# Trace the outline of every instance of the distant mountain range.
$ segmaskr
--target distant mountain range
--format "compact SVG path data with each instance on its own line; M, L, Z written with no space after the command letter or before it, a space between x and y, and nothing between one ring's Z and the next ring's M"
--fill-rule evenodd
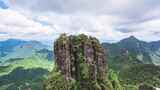
M149 64L160 65L160 41L152 42L147 42L139 40L133 36L130 37L125 39L124 39L116 43L102 43L103 47L107 50L107 55L110 63L111 62L116 62L116 57L123 58L125 58L125 56L133 56L135 60L134 63L136 62L138 63L140 62L144 64ZM0 65L7 62L11 61L20 60L26 58L32 57L33 56L44 57L48 60L53 60L54 54L53 56L53 51L51 47L47 45L42 44L41 42L35 41L26 41L15 39L11 39L4 41L0 41ZM128 63L128 58L127 61Z
M125 39L124 39L116 43L102 43L103 47L107 50L107 54L109 61L114 62L115 62L115 57L122 57L131 55L135 57L137 61L145 64L149 64L160 65L160 41L152 42L147 42L139 40L133 36L130 37ZM41 42L35 41L26 41L15 39L11 39L4 41L0 41L0 64L4 63L7 61L22 60L20 59L28 58L33 56L44 57L48 60L53 60L54 54L53 56L53 51L51 47L47 45L42 44Z
M0 41L0 90L18 90L18 88L23 89L31 88L34 90L41 90L42 88L43 80L50 70L51 71L54 66L53 63L53 52L51 48L51 47L48 46L41 43L42 42L34 41L26 41L14 39L10 39L5 41Z
M41 53L45 54L44 53L48 54L48 58L50 59L52 58L51 53L52 52L50 47L41 43L42 42L34 41L25 41L14 39L8 39L10 40L2 41L0 43L0 61L3 62L4 62L11 59L24 58L30 57L35 54L41 54L39 53L43 54Z
M118 56L126 56L130 55L135 56L137 60L145 64L149 64L160 65L160 41L152 42L147 42L139 40L133 36L132 35L131 37L124 39L116 43L111 44L107 43L102 43L103 47L108 51L107 53L110 59L111 58Z
M113 44L107 43L102 43L103 47L106 49L107 53L106 52L109 68L115 70L118 74L119 79L120 77L121 82L125 84L126 85L140 85L141 83L145 83L152 86L159 87L160 85L160 46L160 41L152 42L146 42L139 40L133 36L130 37L125 39L124 39L116 43L111 43Z

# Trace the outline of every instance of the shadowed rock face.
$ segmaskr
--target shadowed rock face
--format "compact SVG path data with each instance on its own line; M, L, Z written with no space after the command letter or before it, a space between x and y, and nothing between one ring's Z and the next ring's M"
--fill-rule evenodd
M106 74L107 68L107 64L105 58L105 52L104 50L97 39L92 37L88 37L88 36L82 34L77 36L67 36L64 34L54 42L54 51L57 67L61 72L64 76L65 80L71 80L73 79L79 83L80 85L81 90L107 90L105 86L105 85L102 84L105 82L107 76ZM90 87L90 83L91 85L92 83L96 83L99 89L95 89L94 85ZM98 85L98 82L101 82L101 84L99 83ZM98 86L99 84L99 88Z
M145 84L143 84L139 86L139 90L155 90L157 89L153 87Z

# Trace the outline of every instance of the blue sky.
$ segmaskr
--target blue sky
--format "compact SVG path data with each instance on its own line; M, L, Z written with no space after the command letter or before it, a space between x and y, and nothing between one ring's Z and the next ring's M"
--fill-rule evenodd
M73 34L78 34L82 33L96 37L102 41L109 42L116 42L122 39L133 35L141 40L148 41L155 41L160 40L160 4L160 0L31 0L33 1L25 0L0 0L0 40L4 40L12 38L18 39L29 40L36 40L44 42L50 42L54 40L62 33Z
M0 8L5 9L7 9L9 7L1 0L0 1Z

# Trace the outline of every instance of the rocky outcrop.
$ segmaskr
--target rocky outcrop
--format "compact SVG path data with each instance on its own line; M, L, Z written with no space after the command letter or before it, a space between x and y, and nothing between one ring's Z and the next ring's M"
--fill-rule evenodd
M66 85L67 89L64 89L65 90L111 90L107 85L107 63L105 57L105 51L97 39L93 37L89 37L85 35L82 34L77 36L68 36L65 34L63 34L55 41L54 46L55 62L57 66L57 70L60 71L61 75L64 77L64 81L71 83L73 80L74 82L74 88L71 86L69 89ZM55 85L51 85L48 87L46 88L53 87L45 90L55 90ZM59 90L63 90L63 89L56 89ZM53 76L52 79L54 78Z
M145 84L141 84L139 87L139 90L155 90L157 89L149 85Z

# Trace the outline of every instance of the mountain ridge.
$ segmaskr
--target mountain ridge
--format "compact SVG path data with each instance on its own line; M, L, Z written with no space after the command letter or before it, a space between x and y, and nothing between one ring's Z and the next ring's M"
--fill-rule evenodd
M102 43L102 44L104 48L109 49L110 57L114 56L118 56L127 53L125 54L129 53L134 54L137 58L140 62L141 61L146 64L151 64L160 65L160 41L154 42L156 41L152 42L148 42L142 41L138 39L133 36L130 37L125 39L124 39L116 43L111 43L113 44L108 43L104 43L106 42Z
M0 50L1 48L0 53L0 61L3 62L10 59L17 58L25 58L30 57L34 54L38 52L36 51L41 51L39 50L44 49L51 50L49 46L45 45L40 42L36 41L25 41L17 39L9 39L5 41L0 41Z

